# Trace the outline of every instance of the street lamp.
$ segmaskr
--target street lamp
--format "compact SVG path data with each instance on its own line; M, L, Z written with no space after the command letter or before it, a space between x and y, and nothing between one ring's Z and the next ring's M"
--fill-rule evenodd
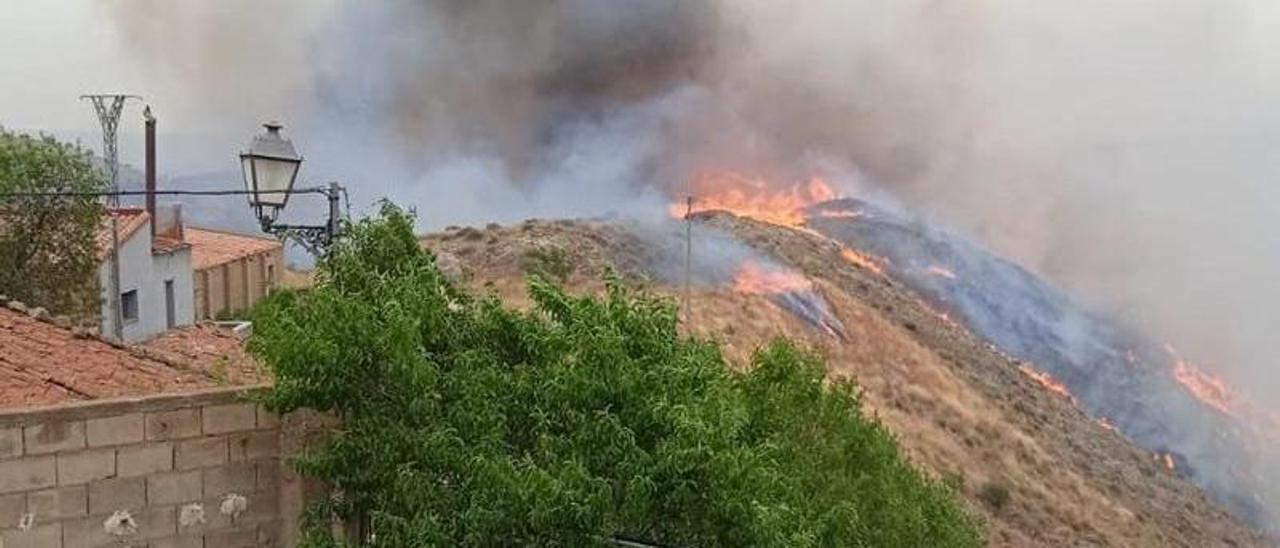
M255 136L248 149L240 154L242 173L250 205L254 210L264 231L283 239L292 238L315 255L322 255L330 245L339 228L339 199L343 190L337 183L331 182L327 187L293 188L303 159L297 152L290 140L281 134L282 125L275 122L264 123L265 132ZM329 203L329 221L324 225L289 225L275 222L279 213L286 205L290 195L303 193L325 194Z

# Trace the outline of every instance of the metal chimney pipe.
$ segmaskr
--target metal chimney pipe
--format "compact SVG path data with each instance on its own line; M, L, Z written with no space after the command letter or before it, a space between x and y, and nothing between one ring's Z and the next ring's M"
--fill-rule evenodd
M145 171L146 211L150 218L150 228L152 236L156 235L157 222L156 217L156 118L152 115L149 105L144 110L143 115L145 119Z

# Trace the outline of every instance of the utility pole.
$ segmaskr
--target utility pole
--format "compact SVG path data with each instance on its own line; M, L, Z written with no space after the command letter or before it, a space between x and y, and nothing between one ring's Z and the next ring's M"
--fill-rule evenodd
M107 196L108 217L110 222L112 241L110 256L111 287L108 299L112 313L112 336L117 341L123 341L123 316L121 306L121 289L119 255L119 231L117 211L119 205L118 190L118 172L117 129L120 116L128 99L142 99L138 96L121 94L89 94L80 96L82 100L89 99L93 105L102 128L103 136L103 157L107 164L110 177L110 187L113 194Z
M691 238L693 197L691 195L686 197L686 203L685 226L686 230L685 263L684 292L684 312L686 329L690 328L691 314L691 262L692 242Z

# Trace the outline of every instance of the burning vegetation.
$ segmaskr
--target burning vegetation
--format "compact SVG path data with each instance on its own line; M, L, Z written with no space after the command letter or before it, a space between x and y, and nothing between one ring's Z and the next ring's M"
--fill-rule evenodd
M709 211L725 211L777 225L795 228L803 226L807 218L804 210L813 205L836 199L840 196L831 186L821 179L815 177L804 183L798 183L778 190L762 178L753 178L730 172L719 172L703 176L695 181L692 186L696 193L692 208L693 213ZM686 204L672 204L670 209L673 216L680 217L686 213Z
M1096 423L1160 453L1162 466L1191 478L1246 517L1261 515L1254 481L1243 481L1233 473L1217 473L1219 462L1241 462L1264 437L1237 422L1250 407L1222 379L1197 368L1167 348L1171 361L1162 361L1133 331L1088 313L1030 273L959 238L932 229L919 220L903 219L859 200L841 197L832 185L818 177L786 186L771 185L762 178L724 172L701 177L690 186L698 193L690 204L672 204L671 215L720 211L809 234L839 246L839 256L846 263L873 274L901 282L917 292L920 305L948 325L972 330L1023 362L1016 370L1043 388L1099 418ZM741 293L769 296L771 301L814 326L839 338L840 329L830 320L826 301L813 291L812 281L800 274L745 264L739 266L733 283ZM1221 425L1182 416L1198 407L1221 416ZM1176 465L1183 458L1197 460L1188 466ZM1199 439L1214 439L1207 447Z
M1024 364L1019 367L1019 371L1042 386L1047 390L1064 398L1074 403L1076 402L1075 398L1065 384L1054 379L1051 375L1046 372L1040 371L1028 364Z
M734 287L737 292L746 295L757 295L766 297L782 308L838 339L844 339L844 327L840 321L833 313L829 304L815 288L813 282L800 273L774 266L768 266L754 262L746 262L739 267L734 279Z

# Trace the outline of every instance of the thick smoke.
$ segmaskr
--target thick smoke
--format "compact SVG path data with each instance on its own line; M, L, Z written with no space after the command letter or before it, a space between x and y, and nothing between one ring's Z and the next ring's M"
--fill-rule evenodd
M284 115L308 154L310 173L343 179L364 202L383 195L416 206L429 226L527 217L657 211L699 171L727 168L787 181L818 173L842 179L856 174L1044 275L1094 306L1175 343L1186 356L1264 397L1280 385L1271 363L1280 350L1269 321L1280 304L1280 234L1272 224L1280 200L1280 156L1271 151L1280 129L1280 49L1274 37L1280 6L1266 0L996 2L984 0L817 0L798 4L764 0L432 0L381 2L223 0L110 4L105 8L125 36L134 60L166 93L183 124L243 138L259 118Z

